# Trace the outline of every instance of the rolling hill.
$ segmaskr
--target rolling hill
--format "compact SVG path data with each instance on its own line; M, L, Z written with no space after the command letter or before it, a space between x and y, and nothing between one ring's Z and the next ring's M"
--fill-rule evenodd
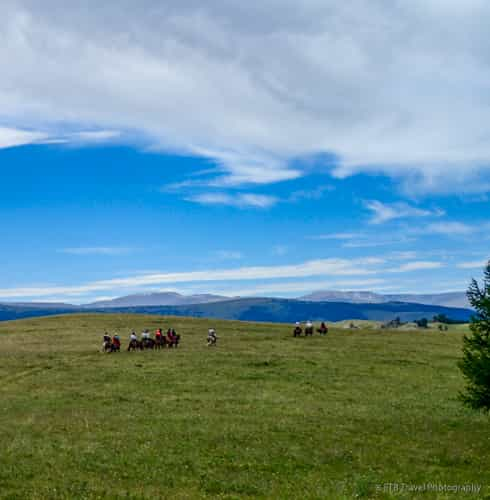
M6 320L80 312L111 312L155 314L251 321L272 322L293 322L307 319L333 321L350 320L371 320L386 321L398 317L403 321L412 321L423 317L430 318L441 313L454 320L468 321L472 314L472 310L403 302L369 303L335 302L315 302L291 299L263 298L243 298L197 304L154 306L113 307L81 306L83 307L66 306L54 307L46 305L0 305L0 320Z
M138 307L115 309L110 311L181 316L215 318L233 320L275 322L294 322L308 319L315 320L338 321L350 319L387 321L399 316L402 321L412 321L423 317L430 318L438 314L443 314L454 320L468 321L472 314L471 310L459 308L452 308L400 302L395 302L376 304L360 304L341 302L311 302L288 299L262 298L245 298L233 300L184 306Z

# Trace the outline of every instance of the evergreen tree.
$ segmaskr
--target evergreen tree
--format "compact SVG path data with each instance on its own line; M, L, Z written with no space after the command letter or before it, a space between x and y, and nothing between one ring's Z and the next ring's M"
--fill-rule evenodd
M477 313L471 319L470 328L472 334L464 336L463 345L463 359L458 363L467 383L465 390L461 395L462 402L473 409L482 409L490 412L490 260L486 265L482 286L474 278L467 292L468 300Z

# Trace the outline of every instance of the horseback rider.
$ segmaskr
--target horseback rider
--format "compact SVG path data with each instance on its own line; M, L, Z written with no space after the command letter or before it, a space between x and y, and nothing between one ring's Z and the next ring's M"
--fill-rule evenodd
M112 343L112 349L115 351L119 351L120 349L121 344L119 335L117 333L113 336Z
M328 332L328 328L325 323L326 322L322 322L320 328L319 327L318 332L322 335L326 335Z
M171 332L173 344L176 348L177 347L180 341L180 335L176 333L175 329L173 327L171 331Z
M309 320L308 320L305 325L305 336L312 336L314 328L313 327L313 323Z
M103 336L102 352L103 351L105 351L109 349L111 345L111 338L110 336L106 331Z
M209 328L208 332L207 343L208 346L215 346L217 343L217 337L218 339L216 332L214 328Z
M137 335L134 330L133 330L131 334L130 335L130 339L129 344L127 349L128 353L131 349L136 350L139 346L138 336Z
M301 325L300 327L300 322L296 322L295 325L295 327L293 331L293 335L294 337L301 336L302 332Z
M170 327L167 331L166 338L168 346L169 347L173 347L175 342L174 333L175 331L171 328Z

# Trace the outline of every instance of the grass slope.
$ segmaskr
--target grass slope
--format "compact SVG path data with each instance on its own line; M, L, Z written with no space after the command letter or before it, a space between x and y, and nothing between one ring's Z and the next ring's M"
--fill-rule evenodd
M383 490L384 483L425 484L482 484L479 499L489 494L490 428L487 417L464 409L454 398L463 385L455 363L460 355L461 327L451 332L421 331L412 332L332 329L327 337L292 339L289 326L213 321L221 338L216 350L204 346L209 320L142 316L86 314L25 320L0 324L0 497L13 499L156 498L322 498L459 498L453 493L391 493ZM183 335L182 347L175 351L104 354L99 352L101 332L118 330L126 341L128 329L172 325Z

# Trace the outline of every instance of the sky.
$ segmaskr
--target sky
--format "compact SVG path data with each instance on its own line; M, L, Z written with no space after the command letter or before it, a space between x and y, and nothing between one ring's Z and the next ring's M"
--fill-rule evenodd
M490 48L487 33L490 3L477 0L354 1L344 4L326 0L244 2L128 0L65 2L57 0L3 0L0 28L0 245L0 302L55 301L82 303L128 294L167 290L188 294L300 296L319 289L427 293L465 290L471 277L479 277L490 254Z

